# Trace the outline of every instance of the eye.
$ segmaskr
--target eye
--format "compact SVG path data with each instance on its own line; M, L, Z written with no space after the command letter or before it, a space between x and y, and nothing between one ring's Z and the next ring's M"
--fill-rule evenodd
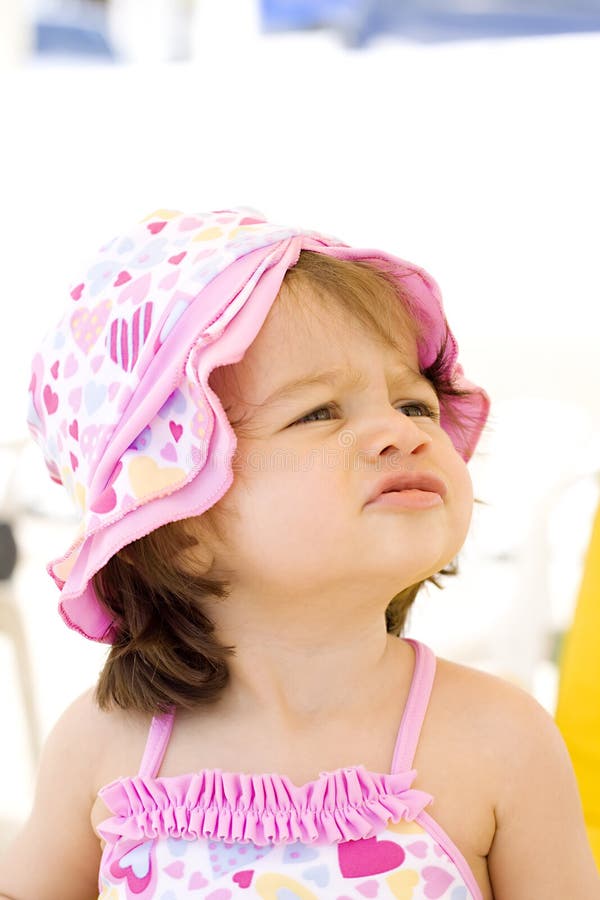
M293 423L292 424L294 425L305 422L312 421L325 421L321 416L315 419L311 418L322 412L328 413L331 412L335 412L336 408L334 404L331 404L324 407L319 408L310 413Z
M440 419L440 413L435 409L426 403L418 402L404 405L400 407L401 410L412 409L416 409L420 410L420 417L430 418L438 423ZM334 413L337 409L336 404L328 404L328 405L318 408L295 422L291 424L294 425L314 421L328 421L317 414L324 412L327 413ZM312 417L319 416L316 418Z
M424 417L431 418L436 421L439 421L440 415L438 411L429 405L425 403L417 403L413 404L407 404L400 408L403 410L411 408L419 409L425 411L420 414Z

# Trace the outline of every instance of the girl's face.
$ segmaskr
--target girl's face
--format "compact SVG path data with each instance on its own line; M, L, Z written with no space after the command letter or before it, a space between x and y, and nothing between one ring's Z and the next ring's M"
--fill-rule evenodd
M397 592L437 572L455 556L466 538L472 514L473 496L469 470L438 421L427 414L427 405L439 414L439 402L433 386L419 373L416 342L407 339L404 353L383 344L357 323L323 310L322 303L309 294L316 316L309 319L275 301L259 334L239 363L214 371L210 381L238 435L233 484L218 504L232 514L223 561L236 574L231 583L247 596L257 595L278 603L296 597L335 601L338 596L381 597L385 606ZM367 505L377 483L387 472L427 471L441 478L448 488L443 503L425 510ZM281 393L281 389L312 374L339 368L341 376L335 382L306 385ZM352 382L353 371L362 379Z

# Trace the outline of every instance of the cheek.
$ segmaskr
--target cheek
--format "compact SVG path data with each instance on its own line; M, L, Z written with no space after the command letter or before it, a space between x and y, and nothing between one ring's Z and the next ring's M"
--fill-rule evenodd
M305 520L314 521L317 516L325 514L329 510L335 508L344 492L338 486L333 472L320 471L313 467L296 468L259 473L249 490L245 501L247 510L253 507L262 518L267 521L269 529L283 527L290 531Z
M348 506L352 496L343 472L325 468L319 461L306 458L293 458L288 455L268 460L256 457L255 466L248 465L239 478L234 472L234 483L221 502L233 510L236 518L235 527L237 546L242 542L248 548L271 542L280 547L291 546L320 534L319 541L333 538L339 529L348 523Z
M473 491L473 486L470 473L465 462L457 455L457 462L450 473L452 488L451 495L456 528L466 536L472 518L474 496Z
M238 445L235 461L233 491L244 486L247 490L248 495L252 494L259 498L269 497L274 500L301 496L314 497L316 491L320 497L334 491L336 471L341 469L339 458L332 454L332 459L314 449L305 452L294 449L263 446L248 446Z
M466 465L461 459L458 468L459 472L458 477L461 489L461 493L465 500L470 505L473 501L473 486L470 472Z

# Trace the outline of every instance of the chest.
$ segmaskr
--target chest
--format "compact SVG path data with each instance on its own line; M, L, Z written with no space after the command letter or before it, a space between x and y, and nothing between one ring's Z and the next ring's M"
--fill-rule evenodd
M320 772L360 764L372 772L390 772L398 721L383 711L380 718L366 721L363 727L344 728L343 724L315 735L306 734L298 741L279 742L270 740L258 729L251 735L216 729L203 729L201 740L198 730L176 722L158 774L164 776L215 768L230 772L276 772L286 775L296 786L317 779ZM426 811L452 840L470 866L485 900L493 899L486 859L494 834L493 791L487 771L475 749L478 745L471 733L460 732L447 709L432 697L412 766L418 772L412 787L432 794L436 800ZM138 772L150 722L146 722L125 740L123 735L110 744L112 751L106 755L98 780L97 789L122 775ZM96 834L98 825L111 814L101 799L97 796L91 812L91 822Z

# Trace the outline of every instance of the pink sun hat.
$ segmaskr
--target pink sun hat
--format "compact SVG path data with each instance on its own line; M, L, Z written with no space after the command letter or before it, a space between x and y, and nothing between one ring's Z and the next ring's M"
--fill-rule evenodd
M459 349L446 321L438 285L422 268L380 250L354 248L334 237L306 229L273 224L251 206L193 214L161 208L103 246L71 285L66 313L45 336L32 361L27 424L41 449L52 480L65 486L82 518L76 536L68 550L45 567L60 591L59 612L67 625L94 642L113 643L120 626L99 603L91 579L121 548L166 523L202 514L225 494L233 482L232 460L238 442L219 400L207 382L213 368L238 362L256 337L278 293L287 269L295 265L302 249L345 259L384 263L408 293L411 310L426 325L418 346L420 369L428 368L444 346L443 371L456 387L470 391L466 397L447 397L440 421L465 462L472 456L489 413L490 399L484 390L466 379L457 358ZM447 412L455 413L462 427L454 426Z

